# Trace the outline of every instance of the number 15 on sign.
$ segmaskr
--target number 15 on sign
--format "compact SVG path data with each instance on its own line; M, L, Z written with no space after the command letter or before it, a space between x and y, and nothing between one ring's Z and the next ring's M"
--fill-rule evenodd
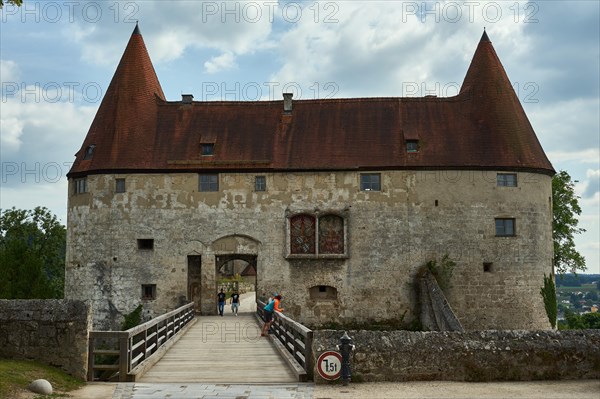
M317 364L317 368L320 376L325 379L330 380L334 380L339 378L341 374L341 353L333 351L328 351L321 354L318 359Z

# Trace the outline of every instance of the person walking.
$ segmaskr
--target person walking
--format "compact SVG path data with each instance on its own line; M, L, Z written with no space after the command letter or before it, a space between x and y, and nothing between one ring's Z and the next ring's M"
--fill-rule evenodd
M273 316L274 312L283 312L284 309L279 307L282 296L278 294L264 307L265 322L261 332L261 336L267 336L270 328L273 321Z
M238 311L240 303L240 297L237 290L235 290L231 297L230 301L232 313L236 314L234 315L237 316L238 316Z
M218 305L218 309L220 316L223 316L225 303L226 299L226 296L222 288L218 294L217 293Z

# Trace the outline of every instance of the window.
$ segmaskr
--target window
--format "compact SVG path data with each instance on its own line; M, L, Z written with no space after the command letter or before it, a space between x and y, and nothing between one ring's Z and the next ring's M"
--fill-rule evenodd
M511 218L495 218L495 224L496 236L500 237L507 236L515 236L515 219Z
M319 218L319 253L324 254L344 254L344 219L336 215L326 215Z
M291 250L291 254L316 254L315 242L316 228L315 217L304 214L293 216L290 220L290 228Z
M266 180L265 176L256 176L255 179L255 191L266 191Z
M123 193L126 191L125 188L125 179L123 178L117 178L115 181L115 192L118 193Z
M214 155L214 144L210 143L203 143L205 144L201 144L201 154L204 156L210 156Z
M214 192L218 191L219 187L218 182L218 174L203 174L205 175L200 175L199 180L199 191L204 192Z
M360 187L361 191L381 191L380 178L380 173L374 173L372 174L360 174Z
M96 146L92 144L87 147L84 156L83 160L88 160L92 158L95 147Z
M338 295L337 290L335 287L323 285L314 286L309 289L309 295L311 300L336 300Z
M486 272L492 272L492 267L493 263L491 262L484 262L483 265L483 271Z
M156 298L156 284L143 284L142 287L142 300L155 300Z
M517 175L513 173L498 173L497 176L497 186L514 187L518 186L517 185Z
M79 194L86 193L87 191L87 179L88 178L84 177L82 178L78 178L74 179L74 194Z
M143 250L153 250L154 244L154 239L138 239L137 241L138 249Z
M419 144L418 140L406 140L406 148L407 152L411 153L418 152L419 148Z
M300 214L291 217L289 220L290 234L290 255L310 255L324 257L338 257L335 255L345 255L346 248L345 241L345 221L343 217L332 214L328 214L318 217L308 214Z

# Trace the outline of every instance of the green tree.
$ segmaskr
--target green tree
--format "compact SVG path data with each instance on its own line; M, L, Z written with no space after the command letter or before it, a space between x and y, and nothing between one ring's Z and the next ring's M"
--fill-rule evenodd
M545 307L546 312L552 328L555 328L557 319L557 309L558 311L556 292L553 275L546 276L544 273L544 282L543 286L540 290L540 293L542 296Z
M24 0L7 0L7 4L13 4L19 6L21 6L23 1ZM2 0L0 0L0 9L3 8L4 4L4 1Z
M585 313L580 315L569 311L565 313L565 323L561 324L561 329L600 329L600 313Z
M578 202L579 198L574 191L574 185L569 174L565 171L561 171L552 177L553 229L554 253L553 263L555 273L563 274L569 271L573 272L586 270L585 259L575 248L574 235L585 232L585 229L577 227L579 221L577 216L581 214L581 209Z
M66 235L66 229L48 209L43 207L37 207L33 210L21 210L14 208L0 211L0 298L9 299L33 299L62 298L64 293L64 278Z

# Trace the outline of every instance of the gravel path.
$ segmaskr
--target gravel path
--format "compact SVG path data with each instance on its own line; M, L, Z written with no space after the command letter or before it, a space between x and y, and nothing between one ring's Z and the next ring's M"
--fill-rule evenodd
M401 399L512 399L600 399L600 380L570 380L568 381L540 381L477 383L453 382L446 381L387 383L375 383L351 384L346 387L338 385L317 385L314 389L314 399L361 399L365 398L376 399L382 398Z

